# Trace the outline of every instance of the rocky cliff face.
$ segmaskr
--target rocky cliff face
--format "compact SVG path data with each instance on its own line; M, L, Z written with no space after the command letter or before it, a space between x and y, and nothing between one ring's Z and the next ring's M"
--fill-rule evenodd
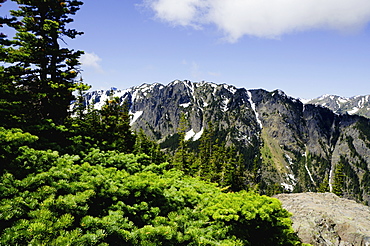
M160 84L143 85L125 90L103 91L97 91L89 93L85 96L86 103L100 107L105 100L111 96L116 96L129 103L132 116L131 124L134 130L142 129L154 139L160 142L163 148L168 148L175 142L181 113L185 115L188 123L186 137L190 141L198 141L204 130L211 123L216 127L218 136L228 145L234 144L245 157L245 163L247 170L255 172L252 180L246 177L246 182L258 183L262 189L273 186L288 192L317 191L334 191L341 192L344 196L356 199L360 201L370 201L370 121L363 117L352 115L339 115L328 109L318 105L304 104L300 101L290 97L280 90L269 92L261 89L255 90L248 90L224 84L220 85L205 82L195 83L188 81L175 81L165 86Z
M315 246L365 246L370 245L370 208L366 206L347 199L341 198L331 193L301 193L297 194L281 194L274 196L282 202L284 208L292 213L293 227L302 241L302 242L311 244Z

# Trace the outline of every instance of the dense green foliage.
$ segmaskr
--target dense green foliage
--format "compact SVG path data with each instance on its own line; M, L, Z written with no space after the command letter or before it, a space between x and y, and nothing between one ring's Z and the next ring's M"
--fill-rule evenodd
M18 178L10 169L3 173L1 178L0 227L0 245L173 245L295 245L300 243L292 230L288 212L282 208L280 202L276 199L247 192L225 193L214 184L184 175L182 171L168 170L168 163L155 164L151 162L150 157L144 154L126 154L113 151L106 152L95 149L83 158L77 155L60 155L56 152L35 150L26 146L19 146L21 154L14 159L24 170L32 170L26 177ZM2 130L16 141L18 132ZM31 137L27 134L23 134L25 138Z
M20 10L12 12L16 18L0 18L1 24L6 24L18 31L13 41L2 35L0 51L4 62L11 64L0 68L0 76L4 82L0 86L1 101L0 154L0 245L190 245L302 245L291 227L290 214L282 208L281 203L276 199L244 191L230 193L222 186L232 186L239 183L233 180L241 166L232 154L234 150L221 148L209 139L211 132L206 133L202 141L200 154L192 162L187 153L186 141L182 142L180 157L170 165L157 145L140 132L135 135L131 130L127 105L113 97L99 110L86 108L80 101L73 117L69 117L69 107L73 89L86 90L86 86L75 81L80 50L76 52L60 47L58 41L63 35L72 38L81 33L66 28L65 24L72 22L68 15L75 14L82 2L74 0L66 1L59 0L31 1L15 0L20 5ZM220 182L220 187L207 181ZM185 174L203 177L206 181Z

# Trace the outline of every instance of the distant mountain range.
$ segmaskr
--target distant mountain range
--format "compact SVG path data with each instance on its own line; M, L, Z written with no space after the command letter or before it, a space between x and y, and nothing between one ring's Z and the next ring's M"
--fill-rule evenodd
M160 143L163 149L169 151L176 145L181 114L185 115L187 120L186 139L197 143L210 122L216 127L219 138L227 145L234 145L238 151L245 156L246 182L259 185L260 189L268 189L275 186L289 192L318 191L333 191L339 187L345 197L361 201L370 202L370 120L357 114L369 117L369 96L348 98L343 98L336 96L325 96L305 102L288 96L283 91L277 90L271 92L261 89L249 90L228 85L203 82L196 83L176 80L167 85L157 84L145 84L124 90L116 89L90 92L85 95L85 104L92 104L97 108L101 107L107 99L114 96L128 102L132 116L131 123L133 130L143 129L145 133Z
M320 105L326 107L330 109L334 112L338 114L346 114L346 113L351 115L355 114L370 118L370 95L356 96L348 98L342 97L335 95L324 95L315 99L303 101L306 103Z

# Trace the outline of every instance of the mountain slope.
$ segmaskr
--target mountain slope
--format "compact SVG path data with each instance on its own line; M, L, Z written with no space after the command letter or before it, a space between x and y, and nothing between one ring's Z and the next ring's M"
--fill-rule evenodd
M176 133L180 123L180 115L184 114L187 120L186 139L197 142L210 122L217 130L217 136L227 145L235 145L245 158L244 163L247 171L245 181L252 185L257 183L262 191L268 193L275 189L295 192L310 191L335 191L353 199L369 201L370 173L370 123L368 119L354 115L339 115L324 107L310 104L304 104L299 100L289 97L283 91L248 90L224 84L220 85L205 82L195 83L188 81L175 81L165 86L160 84L143 85L125 90L97 91L89 93L85 96L87 104L94 104L98 107L111 96L116 96L129 103L131 113L133 117L131 123L134 130L143 129L145 133L160 142L162 147L168 149L174 148L177 143Z

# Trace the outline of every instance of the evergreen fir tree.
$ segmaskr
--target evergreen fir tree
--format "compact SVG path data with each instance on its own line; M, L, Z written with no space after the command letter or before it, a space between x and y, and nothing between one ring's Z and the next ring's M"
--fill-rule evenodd
M205 180L211 170L210 163L210 159L212 154L212 150L214 130L212 123L209 123L208 126L204 131L201 138L200 139L199 149L198 150L197 161L195 162L197 166L193 168L198 171L196 171L196 176L202 176Z
M345 177L344 172L344 166L341 160L337 165L335 169L333 182L333 186L332 192L337 195L339 196L343 195L344 177ZM343 158L342 156L341 159Z
M151 161L152 162L158 164L165 162L166 158L165 153L160 150L160 146L149 138L144 132L143 129L139 129L141 130L136 134L136 141L134 147L134 152L135 154L144 153L150 157Z
M34 129L34 126L44 124L45 120L50 120L58 125L63 124L68 114L68 108L73 97L72 93L75 89L79 63L78 58L83 52L66 48L63 38L74 38L83 33L66 27L74 20L69 15L74 15L79 9L83 2L76 0L12 0L19 4L19 9L11 11L12 19L1 18L1 22L16 31L15 37L11 40L6 39L2 34L0 46L1 60L7 65L0 67L1 74L3 81L0 92L3 100L5 99L8 107L1 111L1 116L7 119L10 124L13 120L24 128ZM17 111L18 107L24 110ZM1 104L5 104L2 99Z
M319 186L318 191L319 192L323 193L328 192L330 191L329 186L329 181L328 176L325 176L324 181L323 179L323 183L322 181Z
M102 129L100 138L101 138L104 145L105 143L108 149L114 149L123 152L127 153L131 153L133 150L135 142L135 136L131 130L130 121L129 110L127 102L123 102L121 106L120 100L117 96L112 99L107 101L100 111L101 117L101 129Z
M187 173L189 173L190 162L189 157L189 150L187 142L185 138L186 131L188 127L188 123L186 119L185 114L182 113L180 116L179 126L177 131L179 136L179 146L174 155L173 159L172 164L174 167Z

